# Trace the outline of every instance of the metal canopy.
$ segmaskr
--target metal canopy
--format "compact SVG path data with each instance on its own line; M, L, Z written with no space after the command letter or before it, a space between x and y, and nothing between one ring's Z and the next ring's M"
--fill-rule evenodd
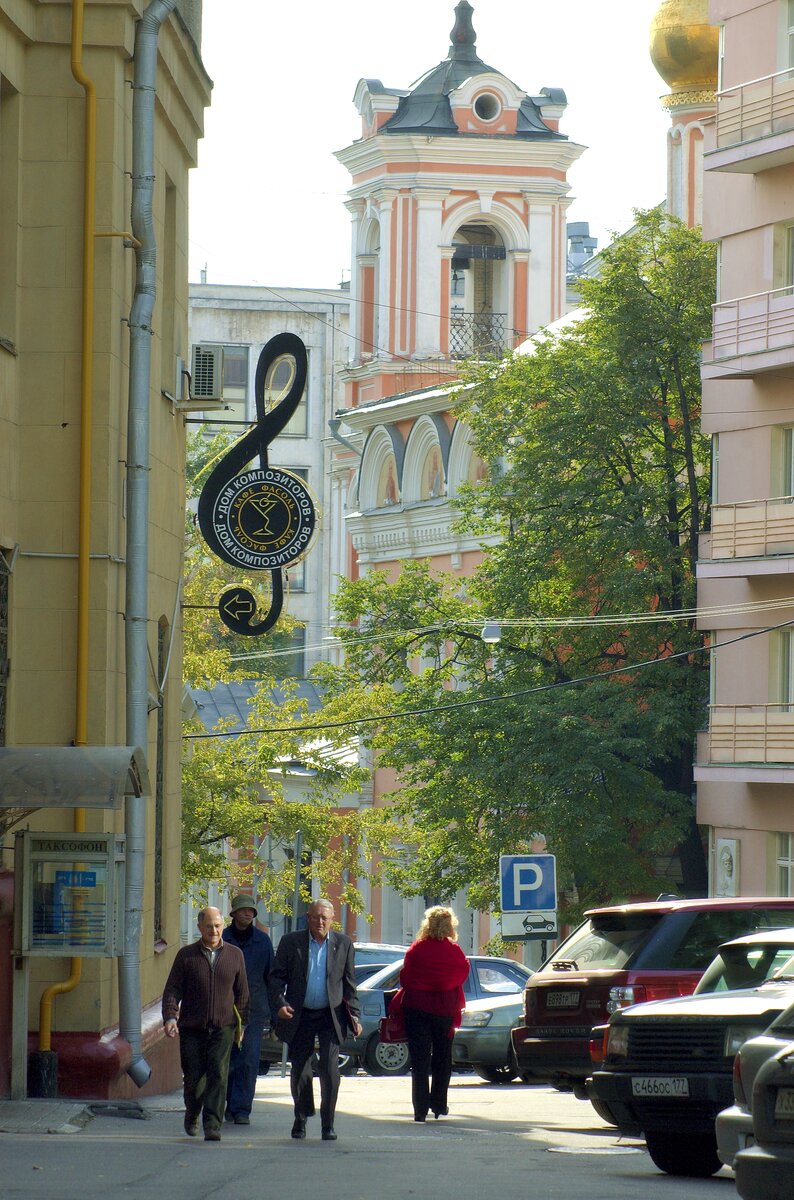
M139 747L111 746L69 747L28 746L24 747L0 747L0 808L120 808L125 795L150 795L149 778L145 755Z

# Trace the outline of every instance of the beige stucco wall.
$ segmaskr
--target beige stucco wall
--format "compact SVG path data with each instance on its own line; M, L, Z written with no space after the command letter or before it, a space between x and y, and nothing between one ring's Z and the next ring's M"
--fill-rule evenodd
M75 736L78 487L80 470L82 249L85 97L70 71L71 5L14 0L0 3L0 262L4 284L0 310L0 547L17 551L10 588L10 673L6 743L68 745ZM163 871L164 945L155 953L153 926L154 801L148 800L146 881L141 948L143 1005L156 1000L179 940L180 856L181 621L176 601L181 568L184 500L184 419L161 397L161 386L173 387L175 355L187 356L187 171L194 165L210 84L196 51L201 5L193 3L169 19L161 32L157 86L154 218L158 252L150 415L149 648L156 663L158 621L164 616L175 636L165 697L166 728ZM126 519L124 499L129 348L127 324L136 276L134 254L119 237L95 239L90 609L88 744L122 744L126 741L124 635ZM134 33L144 2L86 3L84 67L97 90L96 231L129 231ZM57 1000L55 1030L105 1030L117 1021L116 969L111 960L87 961L79 989ZM37 960L33 970L30 1023L36 1029L41 984L69 974L64 960ZM73 816L40 810L30 819L34 827L69 830ZM87 814L87 829L123 829L123 815L100 811ZM150 715L147 759L154 784L156 716Z

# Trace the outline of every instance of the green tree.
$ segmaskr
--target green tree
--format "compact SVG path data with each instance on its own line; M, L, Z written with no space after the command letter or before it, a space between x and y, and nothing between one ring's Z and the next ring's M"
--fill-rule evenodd
M692 805L692 744L704 712L708 679L695 620L695 560L709 496L709 445L698 429L700 343L709 335L715 251L681 223L653 210L637 214L636 229L602 253L600 277L583 282L583 318L500 365L473 368L456 402L490 471L487 482L464 489L461 523L468 532L498 538L460 596L460 581L434 577L425 564L410 564L393 585L375 573L342 589L338 611L346 626L367 627L376 641L349 642L346 673L326 672L326 684L352 715L371 710L360 684L376 685L379 703L392 712L428 710L360 729L401 782L393 797L407 851L389 865L390 876L403 890L446 897L467 884L475 904L494 904L498 853L522 851L539 830L557 856L570 908L655 889L672 852L680 853L686 890L696 893L705 887L703 856ZM503 620L503 641L489 650L477 637L485 615Z
M231 633L220 621L216 603L225 586L245 585L267 605L268 589L261 576L247 576L208 553L192 515L207 470L229 444L224 434L210 442L201 435L189 439L187 462L188 504L183 601L184 679L191 687L210 690L219 683L256 679L245 733L241 736L222 726L208 733L196 716L185 723L182 787L182 888L200 892L208 882L224 882L233 873L236 883L246 885L257 873L259 892L271 911L290 911L294 886L294 867L287 861L281 870L261 875L262 863L253 861L253 842L269 833L274 843L292 847L298 829L311 858L303 879L304 898L309 898L312 876L325 888L346 879L343 901L358 911L362 910L360 851L363 843L376 852L387 842L389 821L384 813L359 812L346 801L347 792L356 793L365 780L353 755L326 754L326 743L303 728L313 724L306 700L298 698L295 679L275 679L266 656L251 657L255 651L267 650L278 636L296 625L286 612L267 639L251 639ZM296 762L313 773L312 791L303 803L286 798L284 783L290 769Z

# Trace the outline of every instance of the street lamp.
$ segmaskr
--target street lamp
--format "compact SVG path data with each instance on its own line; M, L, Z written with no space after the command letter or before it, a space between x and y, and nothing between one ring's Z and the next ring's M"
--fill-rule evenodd
M486 621L481 633L481 638L483 642L489 645L493 645L498 644L501 640L501 624L497 621L486 620Z

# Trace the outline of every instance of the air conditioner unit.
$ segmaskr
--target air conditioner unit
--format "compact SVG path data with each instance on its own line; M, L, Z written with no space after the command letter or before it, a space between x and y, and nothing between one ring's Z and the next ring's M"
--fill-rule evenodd
M192 347L192 362L191 399L198 400L221 401L223 393L223 348L219 346L212 346L197 344Z

